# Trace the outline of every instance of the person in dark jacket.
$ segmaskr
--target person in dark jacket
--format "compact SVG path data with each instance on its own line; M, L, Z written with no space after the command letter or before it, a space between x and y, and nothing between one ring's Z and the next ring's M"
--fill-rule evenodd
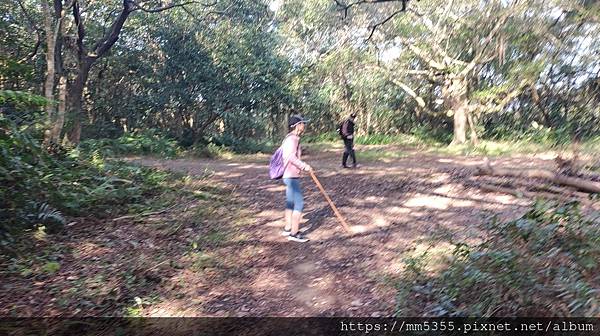
M354 121L357 113L353 113L342 123L340 132L344 143L345 149L343 154L342 163L343 168L350 168L347 164L348 157L351 157L352 161L352 167L356 169L357 165L354 148L354 137L355 125Z

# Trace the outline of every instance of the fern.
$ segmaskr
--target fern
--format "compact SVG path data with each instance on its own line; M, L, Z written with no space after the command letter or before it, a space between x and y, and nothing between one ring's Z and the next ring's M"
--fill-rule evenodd
M51 207L46 203L42 203L39 207L37 213L37 220L42 223L47 223L52 222L57 223L62 225L66 224L66 220L63 216L61 212Z

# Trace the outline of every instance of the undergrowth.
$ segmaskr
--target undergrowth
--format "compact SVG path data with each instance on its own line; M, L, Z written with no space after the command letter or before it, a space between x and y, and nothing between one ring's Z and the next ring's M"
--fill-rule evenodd
M177 156L181 150L176 141L167 138L161 135L156 130L148 129L149 130L138 131L127 133L118 138L114 139L102 138L104 139L91 139L83 141L79 146L82 151L88 153L92 153L97 152L104 156L137 155L155 155L169 158Z
M150 130L136 131L125 134L118 138L114 139L105 138L101 139L89 139L82 142L79 147L81 152L91 154L96 153L105 157L116 157L128 155L151 155L166 158L171 158L188 155L197 157L218 158L229 158L236 154L249 154L271 152L272 146L269 142L249 140L248 139L242 140L224 136L218 137L212 137L189 146L184 147L180 146L176 140L170 139L162 135L157 130L149 129Z
M89 216L102 218L126 211L131 204L142 203L152 196L164 190L174 177L167 173L124 163L119 161L107 160L98 152L87 153L76 150L61 150L49 152L42 148L40 142L28 131L19 128L12 122L0 115L0 249L6 249L16 241L19 235L42 228L50 233L61 231L67 221L66 217Z
M428 130L424 128L416 128L413 132L405 134L369 134L357 135L355 138L355 144L362 145L386 145L390 144L401 145L417 145L440 146L451 140L451 136L449 137L445 134ZM315 135L312 134L304 137L303 141L310 143L329 142L341 142L342 140L337 132L328 132Z
M596 316L600 313L600 224L597 218L591 219L583 216L577 203L560 204L546 201L538 201L519 219L507 222L492 221L486 225L490 236L485 242L472 246L463 243L455 244L453 254L444 256L450 260L442 270L430 271L435 259L429 251L407 258L404 273L398 282L397 315L402 316Z

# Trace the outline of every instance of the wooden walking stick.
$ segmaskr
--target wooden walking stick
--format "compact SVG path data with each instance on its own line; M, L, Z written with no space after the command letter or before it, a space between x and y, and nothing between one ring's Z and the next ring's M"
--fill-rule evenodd
M349 225L347 224L345 220L342 216L333 202L327 194L320 182L317 178L314 172L311 169L310 174L313 180L325 198L328 202L330 206L339 220L342 226L346 232L351 232Z

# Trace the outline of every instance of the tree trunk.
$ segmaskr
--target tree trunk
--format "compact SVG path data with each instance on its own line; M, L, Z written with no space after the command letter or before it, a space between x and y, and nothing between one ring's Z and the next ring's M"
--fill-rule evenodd
M81 122L83 111L83 91L87 81L92 62L85 59L78 62L78 67L77 76L75 80L69 88L69 98L70 106L69 111L72 118L72 126L68 136L68 140L75 145L79 144L81 136Z
M46 38L46 43L47 47L46 54L46 76L44 84L44 95L48 102L45 108L48 128L49 128L53 120L55 110L54 95L56 71L56 65L57 43L62 27L62 6L55 1L54 7L54 11L51 10L47 0L41 0L44 17L44 27ZM52 133L47 130L45 134L44 143L47 144L51 141Z
M476 130L474 121L473 120L473 116L472 111L470 108L469 111L466 116L468 121L471 135L470 134L470 139L472 143L472 144L476 145L480 142L479 141Z
M466 142L468 103L466 95L467 91L467 80L454 78L446 80L446 87L442 91L445 100L453 113L454 126L453 129L453 139L450 145L463 144Z
M370 135L371 133L371 122L372 114L369 109L368 113L367 111L366 113L367 117L365 131L366 131L366 135Z
M46 58L47 68L47 72L45 81L44 86L44 95L48 102L46 106L47 120L50 124L53 118L53 111L55 106L53 102L54 98L55 71L55 65L54 50L55 48L54 37L48 35L47 40L48 48Z
M218 120L221 116L217 113L212 113L202 122L197 124L196 128L194 129L194 133L197 138L201 137L210 126ZM226 111L229 109L227 108L224 110Z
M67 76L64 72L59 79L59 94L58 101L59 101L56 119L53 126L51 134L51 141L55 143L59 143L64 123L65 118L67 94Z
M463 107L458 107L454 112L454 124L452 145L459 144L464 144L466 141L466 134L467 120L465 111Z
M287 111L281 114L280 125L280 134L282 138L287 134L288 134L289 130L288 119L288 115Z

